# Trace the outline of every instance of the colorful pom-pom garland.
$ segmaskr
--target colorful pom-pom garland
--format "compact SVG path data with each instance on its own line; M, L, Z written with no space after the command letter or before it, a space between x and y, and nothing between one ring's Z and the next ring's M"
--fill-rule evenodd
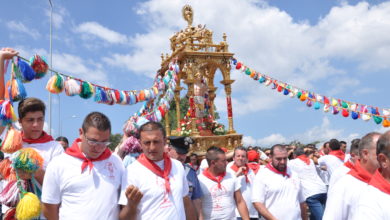
M390 109L382 109L382 113L381 115L378 107L377 107L360 104L347 101L335 98L328 97L306 90L288 84L273 78L261 73L257 72L253 69L236 60L237 59L232 59L232 63L236 70L239 70L258 82L267 86L273 84L273 88L279 92L283 92L284 95L288 95L292 98L297 97L300 101L305 102L308 107L312 107L314 102L314 109L319 110L323 104L323 112L331 112L335 115L340 113L344 117L350 117L355 120L359 118L365 121L367 121L373 118L376 124L381 124L385 127L390 127L390 122L387 117L390 117Z

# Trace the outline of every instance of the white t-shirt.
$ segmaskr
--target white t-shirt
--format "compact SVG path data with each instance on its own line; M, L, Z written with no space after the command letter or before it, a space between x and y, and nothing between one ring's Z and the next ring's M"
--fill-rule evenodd
M160 219L184 220L186 218L185 213L183 198L188 195L189 191L188 185L184 169L182 163L172 158L172 166L169 178L171 192L167 195L165 187L165 180L161 177L158 176L139 162L138 160L129 165L126 169L126 178L123 178L122 187L119 203L121 205L127 205L127 199L125 193L125 191L129 185L134 185L143 193L143 197L140 202L137 208L137 219L149 219L153 220ZM162 168L164 167L163 161L155 163Z
M333 155L327 155L320 157L318 160L319 165L322 166L326 166L330 177L331 177L333 172L340 166L342 166L344 162L337 157Z
M240 180L234 177L231 173L227 172L221 183L221 189L218 188L218 183L204 176L202 171L198 177L203 194L202 201L202 210L205 220L232 220L236 218L235 213L236 203L234 197L234 193L241 188Z
M267 168L262 168L264 169L260 169L255 178L254 184L252 190L252 202L258 202L263 203L268 210L272 215L278 219L283 220L294 220L301 219L300 203L304 202L305 200L302 193L300 181L297 175L288 168L287 173L290 174L290 177L284 176L276 173Z
M198 175L204 171L205 169L209 167L206 159L203 159L201 162L199 169Z
M368 185L362 192L360 199L358 202L356 214L353 218L355 220L367 220L365 219L374 220L390 220L390 211L389 207L390 201L390 195L386 193L381 191L375 187Z
M124 167L121 160L115 155L111 155L108 159L100 161L94 161L92 170L87 166L81 174L82 160L66 154L62 154L51 162L47 168L43 185L42 198L42 202L50 204L60 204L59 215L59 219L89 219L93 220L98 219L104 220L109 219L118 219L119 211L118 200L121 181L124 173Z
M252 169L249 169L248 175L247 175L249 182L247 184L246 179L244 175L239 176L238 178L240 182L241 187L240 190L247 206L249 213L250 217L253 218L258 218L258 213L256 209L255 209L251 200L253 183L256 175ZM231 169L231 167L234 163L230 164L228 164L227 169L226 171L230 173L234 178L235 176L235 171ZM237 208L236 207L235 214L236 212L236 217L240 217L240 215Z
M44 164L43 169L45 170L47 167L50 161L55 157L63 153L64 151L63 147L59 142L55 141L49 141L51 142L43 143L39 143L33 144L23 143L23 148L33 148L42 156L44 160Z
M349 168L344 165L339 167L333 172L331 179L330 177L329 186L329 190L334 186L336 182L337 182L350 171L350 168Z
M357 205L360 198L361 193L365 190L368 184L348 174L348 175L343 176L340 180L336 182L328 193L325 211L324 212L323 220L333 220L340 219L344 220L351 219L356 212Z
M318 194L325 193L328 191L327 190L326 186L317 173L316 168L314 163L310 158L310 164L308 165L303 161L302 160L297 158L289 161L288 165L292 171L296 173L298 176L301 182L302 190L305 200L309 197Z

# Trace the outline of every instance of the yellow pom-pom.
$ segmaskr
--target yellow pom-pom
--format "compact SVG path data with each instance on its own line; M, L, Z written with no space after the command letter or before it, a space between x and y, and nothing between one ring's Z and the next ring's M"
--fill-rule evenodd
M19 202L17 205L16 210L16 218L19 220L28 220L39 217L41 212L41 204L39 199L35 194L28 192L27 192Z

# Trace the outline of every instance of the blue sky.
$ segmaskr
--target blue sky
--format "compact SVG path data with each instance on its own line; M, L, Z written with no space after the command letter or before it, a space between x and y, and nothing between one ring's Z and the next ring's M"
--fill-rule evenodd
M169 53L169 37L187 25L180 15L183 4L191 4L194 10L194 24L204 24L214 32L214 42L221 42L223 32L228 35L229 50L234 53L236 58L258 71L285 82L324 95L383 108L389 108L387 86L390 79L390 41L388 35L390 31L390 1L352 1L272 0L268 1L240 0L187 1L177 0L161 0L139 1L132 0L104 1L59 1L53 0L53 69L98 84L121 90L143 89L152 86L152 78L160 65L160 53ZM305 143L337 138L349 141L372 131L386 131L381 125L377 125L372 121L354 120L306 107L305 103L286 97L271 89L252 80L238 71L232 71L232 78L236 80L232 88L234 123L235 130L244 136L245 143L266 146L276 143L299 140ZM24 1L3 1L0 17L0 47L15 47L22 56L28 58L36 53L49 57L49 24L50 7L48 1L40 0L33 3ZM114 133L121 133L123 123L140 108L141 104L130 106L97 104L93 101L59 94L53 95L52 114L52 136L64 135L71 139L76 138L83 119L90 111L100 111L108 115L112 122ZM29 96L39 97L48 103L48 93L45 89L48 77L25 84ZM227 125L225 99L222 85L218 86L216 104L221 116L221 122ZM218 75L215 80L220 81L222 77Z

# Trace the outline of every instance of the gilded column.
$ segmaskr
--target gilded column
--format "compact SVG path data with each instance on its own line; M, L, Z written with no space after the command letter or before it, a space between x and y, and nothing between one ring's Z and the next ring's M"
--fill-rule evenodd
M224 86L225 91L226 95L227 108L228 120L229 126L228 130L228 134L234 134L237 132L234 130L233 123L233 114L231 98L231 84L235 81L233 80L222 80L221 82Z

